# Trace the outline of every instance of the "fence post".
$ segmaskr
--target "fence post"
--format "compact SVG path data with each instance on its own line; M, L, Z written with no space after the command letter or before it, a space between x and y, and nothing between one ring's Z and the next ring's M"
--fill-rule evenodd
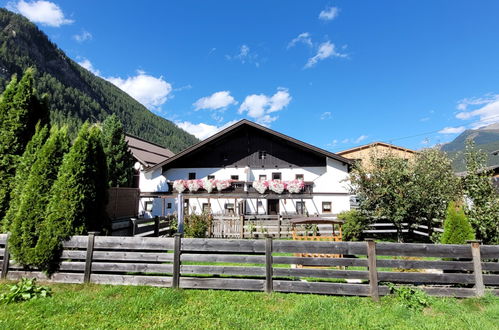
M473 261L473 267L475 280L475 284L476 296L480 297L484 296L485 289L484 285L482 268L481 259L480 246L481 240L474 240L472 241L468 241L471 245L471 249Z
M244 215L240 215L240 238L243 239L244 239Z
M277 223L277 237L280 238L281 238L281 227L282 215L279 214L278 216Z
M134 237L136 233L137 225L137 220L136 218L132 218L130 219L131 223L131 236Z
M159 217L156 216L154 219L155 226L154 229L154 235L155 237L159 237L159 227L160 221Z
M94 247L95 237L100 232L88 232L88 239L86 255L85 263L84 278L84 283L89 283L90 281L92 264L93 254Z
M173 265L172 286L172 288L179 288L180 272L180 268L181 246L181 242L182 234L180 233L175 233L174 236L174 248Z
M273 250L272 246L273 244L271 235L267 235L265 242L265 264L266 270L265 275L266 273L265 282L265 292L270 294L273 290L273 263L272 250Z
M368 262L369 280L369 287L370 285L369 291L370 295L375 302L379 301L378 281L376 261L376 244L374 239L366 239L367 245Z
M8 242L10 237L10 233L7 233L7 234L4 251L3 262L3 263L1 271L1 279L6 279L8 271L10 259L10 256L8 248Z

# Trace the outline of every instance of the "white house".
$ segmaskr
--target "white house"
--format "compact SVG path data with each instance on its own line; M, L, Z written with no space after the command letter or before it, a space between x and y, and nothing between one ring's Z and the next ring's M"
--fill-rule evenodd
M197 144L152 166L142 166L139 183L142 199L139 213L147 217L166 215L176 212L176 198L179 191L183 190L185 214L208 212L215 214L335 214L350 209L348 185L348 174L351 164L351 160L277 132L247 120L241 120L228 128ZM218 182L220 192L216 187Z

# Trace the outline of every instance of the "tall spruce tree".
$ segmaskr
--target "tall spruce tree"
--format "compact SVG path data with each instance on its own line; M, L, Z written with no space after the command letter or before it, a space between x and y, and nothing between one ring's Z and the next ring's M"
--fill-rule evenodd
M17 167L16 173L12 183L13 187L11 194L11 198L8 210L1 224L5 232L9 231L9 226L18 210L22 194L30 173L30 170L36 160L36 158L39 154L38 151L44 144L49 135L49 131L48 126L37 125L35 134L26 147L26 149L21 158Z
M11 183L20 159L24 151L27 144L35 132L36 123L40 121L44 124L48 121L48 109L37 97L34 88L34 70L30 68L25 71L22 78L17 84L11 83L2 98L0 108L2 123L0 126L0 220L4 217L10 201L10 193L12 189Z
M108 227L105 206L107 202L107 169L105 156L101 143L101 133L98 127L91 127L86 122L81 128L73 145L65 156L59 171L57 179L51 190L51 197L46 210L45 221L36 248L37 266L49 272L53 271L57 268L63 240L67 239L72 235L84 234L90 231L105 231Z
M125 138L123 127L117 116L114 114L106 118L102 125L102 143L107 161L108 177L109 187L128 187L131 185L133 174L133 165L134 161Z
M19 264L27 266L33 266L37 264L35 248L39 238L47 204L50 198L50 193L52 186L56 179L65 153L68 151L70 143L67 132L67 128L60 129L55 127L51 131L50 136L42 147L38 151L25 186L21 195L17 211L10 226L11 232L11 236L9 240L9 247L14 258Z

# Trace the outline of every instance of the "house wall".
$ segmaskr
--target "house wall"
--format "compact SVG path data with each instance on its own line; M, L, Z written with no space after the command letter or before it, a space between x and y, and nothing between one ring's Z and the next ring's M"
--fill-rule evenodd
M342 156L354 160L360 160L363 167L369 167L371 164L371 159L374 155L375 158L381 158L388 155L391 155L405 159L413 159L415 156L415 152L395 148L383 145L377 145L373 146L370 146L360 150L357 150L345 153L338 153Z
M311 199L303 199L306 211L310 214L322 214L322 202L331 202L332 213L338 213L350 208L348 188L348 166L339 161L327 157L325 166L320 167L262 168L230 167L222 168L173 168L161 173L160 169L150 173L141 173L140 187L142 192L148 192L167 191L168 188L166 182L188 178L189 173L196 173L196 179L205 179L209 175L214 175L216 179L230 179L232 175L238 175L240 181L251 181L258 180L260 175L266 175L269 181L272 177L272 173L280 171L283 181L295 180L296 174L302 174L305 181L314 182L313 192L322 194L315 196ZM177 209L175 199L166 197L164 204L167 208L163 211L163 201L159 198L142 198L139 213L147 217L159 216L165 214L175 213ZM226 213L225 204L230 203L234 204L235 213L238 214L238 204L242 199L234 200L234 198L191 198L189 200L189 213L202 213L203 203L210 203L212 212L216 214ZM246 213L255 214L267 214L268 201L264 199L246 199ZM279 199L280 214L297 214L296 202L302 202L302 199ZM153 202L153 212L145 212L145 202ZM171 208L167 207L170 202Z

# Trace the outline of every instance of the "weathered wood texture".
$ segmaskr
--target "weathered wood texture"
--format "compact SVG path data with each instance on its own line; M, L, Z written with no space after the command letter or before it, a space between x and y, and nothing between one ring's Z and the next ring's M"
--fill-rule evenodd
M6 264L8 279L18 279L22 277L35 277L47 281L70 283L82 283L86 280L91 283L134 285L147 285L167 287L310 293L370 296L374 297L388 294L388 288L381 283L388 282L417 285L430 294L440 296L470 297L482 294L480 279L483 284L483 292L490 291L499 295L499 248L495 246L476 246L473 254L471 245L448 245L348 242L330 242L275 240L198 239L190 238L106 237L94 236L93 245L87 236L75 236L65 242L59 272L48 278L39 271L27 271L13 262L3 263L7 235L0 235L0 264ZM300 257L304 253L315 254L319 257ZM343 255L343 258L330 258L325 255ZM357 280L361 283L345 283L346 280ZM465 285L474 287L461 288Z

